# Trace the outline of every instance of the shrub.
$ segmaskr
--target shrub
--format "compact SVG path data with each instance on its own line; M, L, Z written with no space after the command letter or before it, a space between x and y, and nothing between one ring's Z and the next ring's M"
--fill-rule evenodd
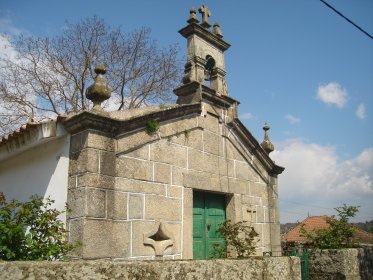
M230 220L226 220L217 231L225 238L226 242L226 247L223 248L221 245L216 245L214 249L215 249L213 256L217 258L222 258L226 257L231 258L235 257L240 258L247 258L255 252L255 239L258 235L258 234L253 227L247 224L247 221L241 221L233 224Z
M54 201L49 198L43 201L43 198L38 196L31 196L29 201L25 202L21 202L17 200L6 201L4 194L0 192L0 259L9 261L20 260L57 260L64 259L69 251L78 246L78 244L69 244L67 241L67 232L62 221L58 219L59 215L65 212L50 208Z
M146 129L147 133L151 135L155 133L159 130L160 125L159 121L155 120L149 120L146 124Z

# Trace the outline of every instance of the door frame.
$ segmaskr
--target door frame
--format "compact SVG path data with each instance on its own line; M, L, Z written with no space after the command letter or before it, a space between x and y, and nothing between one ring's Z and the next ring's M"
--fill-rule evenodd
M211 195L211 197L218 196L225 201L220 205L223 205L224 215L224 221L228 220L227 219L227 206L231 196L229 194L217 192L211 192L195 189L193 189L192 210L192 253L193 259L195 258L194 253L195 240L194 235L194 225L195 221L194 212L196 193L203 197L203 206L204 204L203 217L202 227L204 230L206 235L208 235L209 230L207 226L208 220L210 216L210 223L212 217L212 220L214 216L219 220L220 215L215 216L216 215L209 216L208 215L209 212L207 206L211 201L208 200L208 196ZM207 237L203 239L203 250L205 250L204 255L207 260L209 257L209 240L214 239L214 237ZM216 229L216 224L211 226ZM215 229L210 229L213 230Z

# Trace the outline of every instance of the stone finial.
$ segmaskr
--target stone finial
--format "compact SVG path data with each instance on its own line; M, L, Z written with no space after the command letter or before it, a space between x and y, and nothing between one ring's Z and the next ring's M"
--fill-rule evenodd
M87 88L86 93L86 97L93 102L94 106L93 105L93 110L98 111L102 110L101 105L101 103L109 98L110 98L111 90L107 84L105 79L103 75L106 73L106 68L104 65L100 64L94 70L97 75L93 84Z
M261 142L261 147L265 150L267 154L270 154L273 150L274 152L274 146L271 142L268 135L268 131L270 128L270 127L266 122L263 127L264 133L265 131L264 138L264 139L262 143Z
M220 28L220 26L218 22L215 22L213 25L213 33L219 37L222 38L223 36L222 32Z
M209 27L210 29L211 25L208 21L208 17L212 16L211 15L211 12L209 11L207 6L206 5L202 5L199 9L198 11L202 14L202 21L201 26L208 29Z
M198 18L196 14L196 10L193 6L190 11L190 15L188 20L186 21L190 24L194 23L198 23L199 22Z

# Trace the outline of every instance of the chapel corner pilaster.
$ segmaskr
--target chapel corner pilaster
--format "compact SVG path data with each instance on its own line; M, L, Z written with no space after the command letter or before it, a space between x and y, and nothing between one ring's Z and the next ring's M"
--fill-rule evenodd
M83 244L73 252L75 258L90 259L96 259L113 257L114 251L110 248L114 247L112 240L113 232L115 227L112 220L108 219L108 211L110 199L109 190L114 188L115 178L115 168L114 140L113 136L107 133L97 130L90 126L86 119L81 117L85 114L95 115L89 112L83 112L83 113L72 116L66 120L66 127L71 136L70 143L68 180L67 201L67 206L72 210L67 212L67 226L69 233L69 241L73 243L78 241ZM105 232L106 236L105 240L99 240L101 235L100 232ZM102 248L97 250L98 243Z

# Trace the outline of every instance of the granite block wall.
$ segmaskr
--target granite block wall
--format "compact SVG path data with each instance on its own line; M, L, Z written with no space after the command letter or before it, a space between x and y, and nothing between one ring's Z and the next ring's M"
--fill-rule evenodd
M193 190L217 192L227 195L227 218L235 222L245 220L251 223L259 234L257 245L257 254L261 256L264 251L276 251L280 244L277 198L277 179L269 175L241 140L223 122L225 110L206 104L203 113L163 122L156 133L148 134L144 128L114 136L88 129L72 135L71 139L68 204L72 211L69 216L70 241L80 240L84 244L74 252L85 259L109 258L114 259L154 259L159 257L173 259L192 259L192 226Z

